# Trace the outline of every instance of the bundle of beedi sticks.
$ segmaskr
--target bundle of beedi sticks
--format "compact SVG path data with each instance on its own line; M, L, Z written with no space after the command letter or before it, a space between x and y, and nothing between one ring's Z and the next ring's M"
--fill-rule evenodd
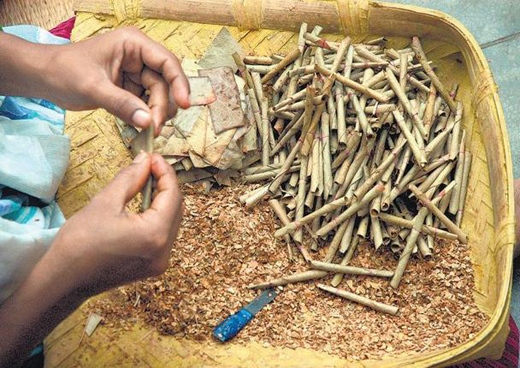
M336 287L345 273L377 275L390 278L391 287L397 288L411 255L418 252L423 258L431 257L436 236L467 243L467 237L459 228L465 198L471 157L465 146L465 133L461 125L463 106L455 100L457 84L450 91L441 83L423 50L419 38L413 37L410 48L399 50L386 47L384 37L361 44L353 44L348 36L340 42L333 42L320 37L321 28L317 26L311 32L304 23L300 30L297 46L284 56L234 58L246 83L247 93L253 110L261 147L261 165L243 169L243 180L249 183L269 180L266 184L239 198L248 207L266 198L283 225L274 235L296 246L311 266L309 271L251 286L261 288L320 278L331 272L338 273L331 283ZM376 249L391 249L399 259L396 270L364 270L346 266L352 258L360 239L368 239ZM329 247L322 262L312 261L307 248L317 249L319 242ZM345 293L321 284L322 289L347 297ZM304 232L310 236L310 246L304 242Z

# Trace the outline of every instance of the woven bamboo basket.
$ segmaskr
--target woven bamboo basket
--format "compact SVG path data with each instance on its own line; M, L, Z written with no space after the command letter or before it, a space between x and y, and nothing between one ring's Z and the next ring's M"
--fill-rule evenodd
M362 0L332 0L328 1L274 0L180 0L173 2L158 0L76 0L77 21L73 34L74 42L116 27L133 24L181 57L200 58L222 26L226 26L248 53L263 55L286 51L295 41L300 22L323 25L326 32L333 35L349 34L355 43L379 36L386 36L393 47L404 47L414 35L420 36L429 59L438 66L441 80L448 86L456 81L460 84L458 98L464 105L463 127L467 130L468 146L474 158L471 170L462 227L469 236L475 276L474 296L478 305L490 318L489 322L473 339L453 348L420 354L415 352L378 361L351 361L307 349L266 348L254 343L220 345L214 342L201 343L160 336L154 330L138 324L131 331L117 331L103 326L93 338L80 340L85 319L80 309L62 324L46 339L48 366L360 366L445 366L482 357L499 358L507 338L514 239L514 216L511 156L504 118L495 83L485 58L474 38L458 21L442 13L421 8ZM72 137L71 163L64 182L58 194L59 202L67 216L82 208L95 193L112 178L119 169L130 162L130 154L121 141L112 117L102 110L66 114L67 133Z

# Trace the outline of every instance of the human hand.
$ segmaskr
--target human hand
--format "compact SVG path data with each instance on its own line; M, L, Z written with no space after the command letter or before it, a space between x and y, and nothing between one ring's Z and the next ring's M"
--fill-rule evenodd
M152 155L141 153L130 166L124 169L82 210L70 218L60 230L50 248L43 256L20 286L0 307L0 321L3 337L0 341L0 366L17 366L35 344L41 341L61 321L89 297L113 287L139 279L160 274L167 268L170 251L181 221L182 199L173 170L160 155ZM130 213L125 210L125 204L138 193L151 173L157 180L155 195L150 208L141 214Z
M155 127L155 135L159 134L162 125L166 119L174 116L178 106L185 108L189 107L189 84L177 58L169 51L161 45L152 40L135 28L121 28L74 44L55 46L53 56L47 67L48 84L49 98L63 108L71 110L83 110L101 107L128 123L141 128L147 127L153 123ZM147 90L150 95L144 95Z
M180 225L182 208L182 199L173 169L164 160L161 156L156 154L151 156L141 152L130 166L124 169L84 208L68 220L58 234L49 252L48 257L67 266L69 290L90 296L110 288L139 279L158 275L164 272L168 266L169 254ZM124 205L139 192L151 172L157 181L155 195L149 209L141 214L127 212Z

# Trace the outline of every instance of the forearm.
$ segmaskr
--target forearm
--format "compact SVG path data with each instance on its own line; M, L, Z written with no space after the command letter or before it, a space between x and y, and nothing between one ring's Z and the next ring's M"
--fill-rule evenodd
M0 95L5 95L46 98L48 93L48 87L45 82L46 76L46 71L51 62L57 46L37 44L29 42L15 36L0 32Z
M30 350L44 339L54 328L58 324L77 308L86 298L74 291L72 272L65 266L60 264L59 259L49 251L36 266L18 290L0 306L0 324L1 328L0 351L0 367L15 366L21 363Z

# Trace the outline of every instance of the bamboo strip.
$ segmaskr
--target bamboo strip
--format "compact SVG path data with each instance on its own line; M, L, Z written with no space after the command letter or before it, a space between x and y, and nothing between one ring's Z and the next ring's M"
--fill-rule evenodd
M457 164L455 169L454 180L459 184L455 188L452 196L450 200L449 209L448 209L450 213L456 215L460 206L459 202L460 200L460 195L462 188L464 171L465 149L465 130L463 133L458 155L457 160Z
M463 176L459 202L460 203L459 208L457 212L456 218L456 222L457 226L461 226L460 225L462 218L466 195L468 187L468 183L472 157L471 153L469 151L465 151L464 162Z

